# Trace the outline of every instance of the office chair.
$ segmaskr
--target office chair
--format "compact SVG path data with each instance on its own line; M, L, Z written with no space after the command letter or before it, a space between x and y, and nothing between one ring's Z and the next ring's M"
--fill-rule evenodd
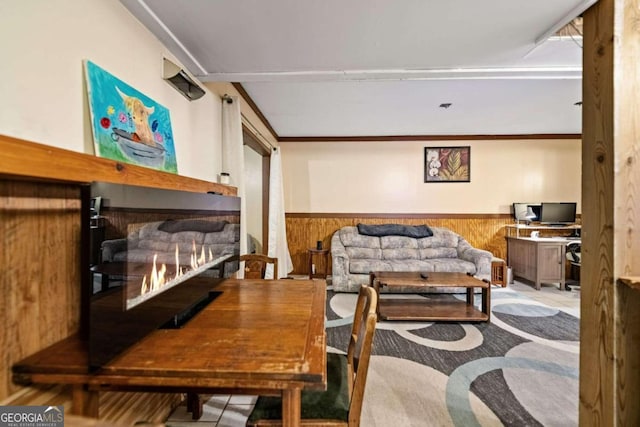
M566 249L566 259L570 262L571 266L571 279L572 279L570 284L565 284L565 289L570 290L573 288L579 288L580 284L581 250L581 242L577 241L572 241L567 244Z

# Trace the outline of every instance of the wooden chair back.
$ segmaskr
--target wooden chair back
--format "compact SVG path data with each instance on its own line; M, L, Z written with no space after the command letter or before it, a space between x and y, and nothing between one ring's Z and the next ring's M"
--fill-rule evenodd
M347 359L350 375L353 379L351 386L350 394L349 419L348 426L359 426L365 388L372 346L377 320L376 308L377 306L377 295L374 289L369 286L363 285L360 289L355 311L351 335L347 352Z
M264 279L265 277L266 269L268 264L273 264L273 272L274 270L273 278L278 279L278 262L277 258L268 257L267 255L259 254L245 254L243 255L235 255L225 260L224 264L235 262L244 262L244 278L249 279Z
M312 419L302 418L300 426L328 427L334 426L347 427L358 427L360 423L361 413L370 357L377 319L376 310L378 298L374 288L364 285L360 289L354 315L352 330L347 350L346 361L347 368L348 388L349 403L347 420L331 418L316 418ZM270 412L269 419L252 419L251 415L246 425L250 427L282 426L282 419L276 418ZM280 398L265 398L271 399L267 406L275 404L272 408L279 412L281 402ZM329 408L321 407L319 412L314 409L313 413L332 412ZM316 394L310 401L315 402L323 401ZM305 406L305 389L302 393L302 405ZM260 397L256 406L260 406L264 397ZM336 388L328 384L327 391Z

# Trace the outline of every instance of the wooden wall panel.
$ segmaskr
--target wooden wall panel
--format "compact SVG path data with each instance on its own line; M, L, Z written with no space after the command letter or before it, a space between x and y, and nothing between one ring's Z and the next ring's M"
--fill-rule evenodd
M0 277L1 303L0 320L4 326L0 335L0 346L3 350L3 358L0 364L0 400L19 388L11 383L10 368L13 363L75 332L79 325L80 284L79 273L80 204L78 188L70 185L0 181L0 240L2 244Z
M426 224L430 226L449 228L465 237L474 247L491 251L495 256L505 259L506 255L505 225L514 223L510 215L443 215L396 214L392 216L384 214L304 214L293 213L286 215L286 224L287 240L294 267L293 274L308 274L308 248L315 248L317 240L323 241L323 247L330 249L330 244L333 233L344 226L355 226L359 223L374 224L396 223L410 225Z

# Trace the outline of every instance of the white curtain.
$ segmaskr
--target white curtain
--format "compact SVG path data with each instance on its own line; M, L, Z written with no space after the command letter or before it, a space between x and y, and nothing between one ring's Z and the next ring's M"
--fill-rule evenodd
M240 225L241 229L240 238L240 254L247 254L247 229L244 172L244 160L243 141L241 117L240 104L237 96L222 98L222 172L226 172L230 174L230 184L237 187L237 195L241 200L241 208ZM243 277L243 269L238 270L238 277ZM226 100L230 98L232 102Z
M282 182L282 173L280 149L276 148L272 152L270 160L269 204L268 233L268 256L278 258L278 278L286 277L293 269L293 265L287 243L285 220L284 193ZM273 278L273 268L270 264L266 269L265 277L269 278Z

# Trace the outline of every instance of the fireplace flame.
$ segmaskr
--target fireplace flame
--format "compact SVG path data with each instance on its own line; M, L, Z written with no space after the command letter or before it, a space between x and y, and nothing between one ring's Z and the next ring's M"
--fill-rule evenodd
M179 249L177 243L176 245L175 256L176 274L178 275L182 274L180 265L179 260Z
M168 272L166 264L157 265L157 254L154 254L151 271L148 276L143 275L140 291L140 296L133 298L135 300L147 294L157 293L162 289L173 286L213 266L218 260L214 260L214 256L211 247L206 248L203 244L199 252L195 241L193 241L189 267L180 264L180 256L178 243L176 244L175 255L175 274L172 278ZM143 301L136 302L129 300L126 308L130 308L138 304Z
M153 260L151 275L150 280L150 290L151 292L155 291L159 289L166 284L165 276L167 269L166 264L162 264L159 270L156 267L157 258L157 254L155 254Z
M147 276L145 275L143 278L141 289L141 294L145 294L148 292L149 292L147 280Z
M206 258L204 245L203 244L200 256L197 261L198 261L198 265L202 265L207 262Z
M192 269L197 269L198 266L197 253L195 241L193 241L193 247L192 252L190 257L191 261L190 264Z

